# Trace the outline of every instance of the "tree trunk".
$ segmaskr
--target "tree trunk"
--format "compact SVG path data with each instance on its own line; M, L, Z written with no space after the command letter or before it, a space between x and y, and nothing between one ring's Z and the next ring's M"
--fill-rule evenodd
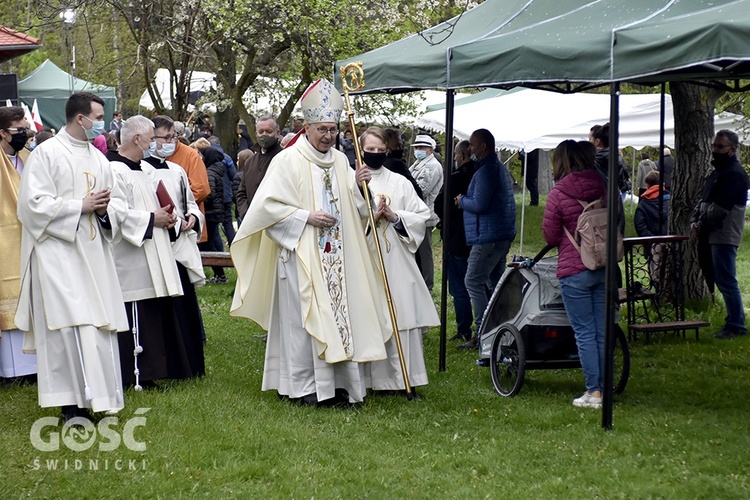
M690 215L701 197L706 175L712 169L710 165L714 132L713 121L716 103L723 91L693 84L672 82L670 86L674 112L675 134L675 165L672 176L672 186L669 225L669 234L690 235ZM707 289L698 262L697 245L691 240L686 245L684 269L685 273L684 283L687 301L704 299L707 295Z
M239 118L239 113L236 107L230 101L223 106L218 108L215 116L214 133L219 139L224 151L232 157L236 159L237 147L237 129ZM223 44L218 44L213 47L219 61L218 65L220 69L217 73L217 80L224 86L223 93L227 96L233 96L236 84L236 59L232 53L231 44L225 43Z
M553 181L551 159L551 151L544 150L540 150L539 153L538 178L538 191L540 195L545 195L549 193L554 185Z

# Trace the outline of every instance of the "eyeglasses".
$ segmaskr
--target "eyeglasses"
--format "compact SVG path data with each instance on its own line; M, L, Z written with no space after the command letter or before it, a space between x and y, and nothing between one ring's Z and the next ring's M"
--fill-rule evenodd
M27 127L10 127L5 129L7 131L13 133L29 133L27 132L31 129Z
M328 134L335 135L338 131L338 127L333 127L329 128L325 127L313 127L317 132L324 136Z
M713 143L712 145L713 149L720 150L724 150L732 147L732 145L718 144L720 143Z
M178 137L176 136L168 135L170 136L154 136L154 139L162 139L166 141L167 142L172 142L176 143L178 141Z

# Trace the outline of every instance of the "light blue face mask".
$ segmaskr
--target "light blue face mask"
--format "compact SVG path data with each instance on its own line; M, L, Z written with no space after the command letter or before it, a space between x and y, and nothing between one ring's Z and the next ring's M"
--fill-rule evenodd
M96 121L92 120L84 115L82 116L92 123L92 129L86 129L82 127L84 129L87 139L92 140L105 132L105 121Z
M146 159L152 156L154 156L157 150L157 145L156 141L154 141L149 143L149 149L145 150L143 150L143 159Z
M471 160L475 162L479 161L478 157L474 154L472 154L470 158Z
M422 160L426 158L427 154L428 153L424 150L415 150L414 153L415 158L418 160Z
M161 149L156 150L156 156L165 159L174 154L176 149L176 145L172 143L163 143Z

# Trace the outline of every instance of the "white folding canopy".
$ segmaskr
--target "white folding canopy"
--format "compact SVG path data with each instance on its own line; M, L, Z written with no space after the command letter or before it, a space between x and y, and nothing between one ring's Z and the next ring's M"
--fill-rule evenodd
M489 89L469 98L457 99L455 103L454 136L467 140L472 131L484 127L493 133L498 148L516 150L553 149L564 139L586 140L592 126L608 122L610 114L610 96L602 94L563 94L531 89L506 92ZM619 146L640 149L646 146L658 146L660 130L660 94L630 94L620 96ZM743 143L748 142L748 132L743 125L743 116L723 112L715 117L715 130L730 129L738 133ZM441 132L445 131L445 112L442 106L432 106L416 123L421 127ZM666 95L665 145L674 146L674 125L671 96Z

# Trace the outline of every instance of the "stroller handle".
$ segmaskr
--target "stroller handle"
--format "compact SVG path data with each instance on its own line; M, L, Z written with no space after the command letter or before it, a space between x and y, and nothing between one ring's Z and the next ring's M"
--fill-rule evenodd
M555 246L547 244L534 258L533 257L530 268L531 267L543 258L551 249L555 248Z
M533 268L535 264L541 260L551 249L556 247L552 245L546 245L536 256L532 258L528 258L514 261L508 264L508 268Z

